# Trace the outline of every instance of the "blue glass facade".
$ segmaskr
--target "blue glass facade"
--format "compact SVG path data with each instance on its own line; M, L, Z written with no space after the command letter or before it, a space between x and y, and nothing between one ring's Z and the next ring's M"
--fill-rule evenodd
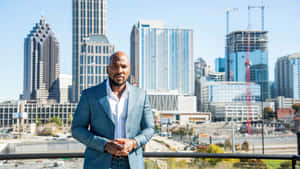
M295 54L284 56L278 59L275 66L275 87L276 95L279 96L283 96L289 98L295 98L299 99L300 97L300 53L295 53Z
M193 54L193 32L191 29L169 28L150 23L146 23L141 21L136 25L134 25L131 35L131 76L136 80L139 87L147 89L164 90L177 90L181 93L188 94L192 94L194 89L193 74L193 66L192 62Z
M216 58L215 61L215 72L225 72L225 58L218 57L220 58Z
M202 106L202 111L208 111L209 109L209 105L213 104L230 103L234 104L236 103L243 104L247 105L247 90L248 86L246 82L208 82L202 81L200 100L201 108ZM251 104L262 101L261 100L261 90L260 85L254 83L250 83L249 89L250 89L251 96L250 94L250 100Z
M293 88L293 96L294 98L298 98L299 100L300 96L300 58L295 58L291 60L292 70L293 73L292 74L293 84L292 82Z
M250 35L249 48L248 47L248 31L236 31L227 35L226 62L225 64L226 78L229 81L235 81L246 82L247 77L246 68L246 59L248 54L250 65L250 81L258 84L263 86L262 90L263 94L263 99L266 99L270 97L269 86L268 63L267 38L267 31L250 31Z
M207 94L208 98L208 102L246 102L247 100L247 85L245 84L225 84L219 83L221 84L216 83L216 84L209 85L206 87L208 87L207 91L209 92ZM255 84L252 84L250 87L251 95L250 97L251 101L260 101L261 97L260 92L260 86Z

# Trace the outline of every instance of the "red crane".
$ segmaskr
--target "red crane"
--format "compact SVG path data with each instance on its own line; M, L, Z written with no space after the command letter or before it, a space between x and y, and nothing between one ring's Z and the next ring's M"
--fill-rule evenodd
M246 68L246 72L247 90L247 111L247 126L248 134L251 134L251 115L252 117L251 110L251 98L250 81L250 62L249 57L251 49L251 41L250 43L251 36L250 38L251 32L250 34L251 24L250 19L251 13L251 9L254 8L261 8L261 29L264 30L264 5L258 6L250 6L249 4L248 9L248 25L247 42L247 51L245 64ZM263 95L263 93L260 94ZM263 87L262 85L261 87ZM261 101L263 101L262 99Z

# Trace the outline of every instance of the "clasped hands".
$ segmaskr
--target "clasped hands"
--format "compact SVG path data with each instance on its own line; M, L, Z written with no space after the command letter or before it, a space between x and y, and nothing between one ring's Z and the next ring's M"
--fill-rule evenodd
M118 138L118 139L108 141L103 149L107 152L113 155L118 156L128 156L128 154L132 151L137 148L137 143L135 139Z

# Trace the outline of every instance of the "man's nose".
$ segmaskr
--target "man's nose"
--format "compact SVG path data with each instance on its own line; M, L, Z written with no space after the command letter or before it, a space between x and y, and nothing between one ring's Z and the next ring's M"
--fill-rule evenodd
M121 66L118 66L117 69L118 74L119 73L123 72L123 70Z

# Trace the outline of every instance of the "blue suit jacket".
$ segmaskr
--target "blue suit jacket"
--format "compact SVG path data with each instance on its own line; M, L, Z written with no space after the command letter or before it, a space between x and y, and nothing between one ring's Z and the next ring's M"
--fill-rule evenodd
M71 128L73 137L85 145L86 145L84 169L110 169L112 157L109 153L104 152L104 147L107 141L114 139L114 131L115 123L111 112L109 103L107 98L106 81L105 81L99 85L83 91L81 95L80 101L75 112ZM154 120L149 101L143 89L137 88L131 85L127 82L127 86L129 90L128 107L126 126L126 137L136 139L138 144L138 148L130 153L128 157L131 169L144 169L144 164L142 146L150 140L154 133Z

